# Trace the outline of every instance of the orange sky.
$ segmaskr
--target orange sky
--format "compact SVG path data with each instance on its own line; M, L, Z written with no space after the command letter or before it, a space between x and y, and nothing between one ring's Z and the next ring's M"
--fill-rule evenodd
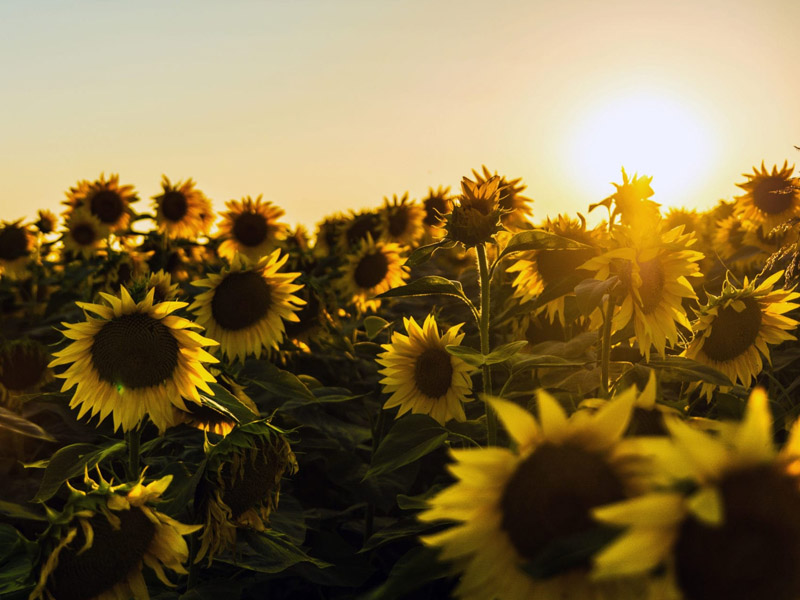
M192 177L220 209L226 200L259 194L285 208L288 221L312 224L333 211L379 205L383 197L408 191L413 199L424 196L429 186L452 185L482 163L512 178L524 177L537 220L560 211L573 213L611 193L621 167L653 176L654 199L666 204L704 207L738 192L734 184L757 163L795 162L800 141L797 71L800 54L800 2L685 1L654 3L630 0L530 2L434 2L296 0L292 2L71 2L10 0L0 3L0 98L0 204L4 220L33 215L38 207L57 209L66 189L80 179L118 172L123 183L133 183L143 199L137 206L144 211L164 172L173 180Z

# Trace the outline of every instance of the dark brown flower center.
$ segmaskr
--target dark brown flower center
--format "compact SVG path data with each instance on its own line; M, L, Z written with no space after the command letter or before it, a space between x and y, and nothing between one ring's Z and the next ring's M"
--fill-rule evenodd
M589 249L578 249L576 250L543 250L536 252L535 257L537 271L546 285L574 274L578 267L588 260L593 256L594 252Z
M84 552L78 553L85 543L85 537L82 528L78 528L78 533L69 546L61 551L57 566L51 575L49 588L54 597L60 600L88 600L108 591L115 585L125 580L131 572L141 568L142 559L150 546L156 533L156 527L138 507L132 507L128 510L112 512L122 521L119 530L113 528L104 515L95 515L89 519L94 535L92 546Z
M232 230L234 238L241 244L247 247L256 247L263 243L267 238L269 231L269 225L266 218L262 214L254 212L244 212L235 218Z
M319 323L320 301L316 293L309 289L306 295L307 302L295 314L299 320L298 322L290 321L285 322L285 330L287 337L294 338L303 334L316 327Z
M346 229L346 241L350 247L356 246L361 241L366 239L369 233L373 240L377 240L380 236L381 223L379 215L370 212L355 216Z
M113 224L117 222L123 214L125 209L124 201L118 192L108 189L103 189L95 193L91 198L90 205L90 209L93 214L98 217L101 222L107 224Z
M88 246L94 243L97 238L97 233L95 229L91 224L85 223L79 223L70 229L70 233L74 241L80 246Z
M559 539L588 531L597 526L590 516L590 510L595 507L624 499L623 486L618 476L601 454L587 451L571 444L557 445L547 443L538 447L531 455L521 462L507 484L501 500L502 526L519 555L527 560L533 560L552 543Z
M95 335L91 351L93 365L101 379L124 390L125 388L136 389L156 386L169 379L178 365L179 344L168 327L145 313L131 313L114 319L106 323Z
M657 258L639 263L640 275L642 282L639 292L642 304L642 311L646 314L653 312L662 300L665 283L665 275L663 267L659 259Z
M14 260L25 256L29 254L28 243L28 238L24 229L15 225L6 225L0 232L0 259L5 260Z
M424 200L424 206L426 213L424 220L425 224L431 227L439 227L445 220L439 215L444 215L452 211L452 202L444 196L432 196Z
M357 286L363 289L370 289L382 282L388 273L389 262L387 256L382 252L377 252L364 255L358 263L354 272L354 280Z
M754 182L751 193L754 205L760 210L769 214L779 214L791 207L796 197L796 192L792 190L787 189L790 184L787 180L779 176L770 176L759 178Z
M41 381L48 364L48 357L45 351L39 347L32 347L21 344L14 344L0 354L0 384L7 389L15 391L22 391L32 387Z
M241 470L232 470L231 463L226 463L223 468L223 481L226 489L222 495L222 501L230 507L233 519L237 518L245 512L267 498L271 494L277 491L280 479L286 468L286 458L269 443L261 443L256 449L245 453L239 458Z
M451 357L448 352L440 348L427 348L417 359L415 364L414 381L418 389L424 394L432 398L438 398L445 395L451 387L453 371Z
M181 221L188 212L188 202L186 197L182 192L175 190L169 190L164 193L161 199L161 208L164 216L168 221L177 222Z
M676 578L686 600L750 600L754 599L795 600L800 597L800 517L800 494L797 481L772 465L760 465L732 472L725 476L719 486L723 504L724 523L716 527L706 525L690 517L682 524L674 550Z
M757 300L753 297L741 298L745 306L741 312L737 312L732 306L728 306L720 308L716 317L711 324L711 333L702 340L702 349L709 358L716 361L722 362L734 359L752 347L759 334L762 318L762 312Z
M272 293L270 285L257 271L251 271L232 272L225 276L215 289L211 304L212 317L222 328L230 330L241 330L254 324L267 315L272 303Z
M405 234L410 222L408 209L405 205L401 205L391 210L388 221L389 234L394 238L400 237Z

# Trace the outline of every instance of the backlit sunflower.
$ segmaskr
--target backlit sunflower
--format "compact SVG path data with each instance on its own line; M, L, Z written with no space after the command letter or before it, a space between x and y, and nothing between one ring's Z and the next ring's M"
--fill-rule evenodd
M668 342L673 347L678 341L678 324L691 328L682 303L685 298L697 298L687 277L699 276L698 262L703 258L702 253L689 249L695 242L693 234L683 234L682 226L666 232L659 228L647 237L629 235L627 230L618 230L615 236L616 248L585 263L582 268L596 272L595 279L604 280L615 274L620 279L622 300L613 317L612 326L613 331L620 331L632 320L640 350L648 360L652 346L662 355ZM599 308L592 316L592 322L598 326L603 319Z
M578 267L597 254L598 237L593 230L587 231L585 218L579 214L579 221L560 214L555 222L548 219L543 229L588 246L582 249L537 250L520 253L517 259L506 271L517 274L513 281L514 295L523 303L535 299L547 286L582 271ZM539 308L544 311L551 322L559 321L562 327L565 323L564 316L565 296L561 296ZM591 275L589 271L583 271L588 279Z
M789 167L786 161L780 171L775 164L771 172L766 169L762 160L761 169L753 168L753 174L743 174L749 181L735 185L743 189L746 193L735 198L735 214L744 220L748 220L759 226L764 234L768 234L775 227L800 214L800 192L792 183L792 174L795 166Z
M257 261L262 257L270 253L275 247L278 241L285 237L287 230L287 225L277 220L284 215L284 210L269 202L263 202L260 194L254 201L249 195L240 202L233 200L226 202L227 212L222 215L223 219L219 226L219 236L222 241L218 249L219 255L232 261L237 252L242 254L252 261Z
M351 211L351 215L342 225L338 230L337 251L342 255L350 253L369 237L373 240L378 241L384 235L383 221L379 212L366 210L356 213Z
M444 225L446 220L445 215L451 212L453 207L453 203L450 197L450 186L445 187L439 186L436 190L429 188L428 196L422 201L424 206L425 214L423 221L424 225L431 229L434 236L438 237L442 235L441 229Z
M768 255L762 249L745 244L745 236L750 227L734 215L718 222L714 235L713 242L715 250L728 268L748 269L763 263Z
M796 339L791 332L798 326L798 321L784 314L799 307L795 300L800 298L800 294L784 289L773 290L774 285L784 273L780 271L766 279L758 286L745 278L743 288L737 288L730 281L726 281L719 296L708 294L708 304L699 309L698 318L692 325L695 337L684 352L687 357L710 366L723 373L734 383L739 382L746 388L763 369L762 356L770 361L769 346ZM702 394L710 400L714 388L713 384L704 383L701 387Z
M645 176L639 177L635 173L633 178L629 178L624 168L622 168L623 184L611 183L616 189L615 193L608 197L598 204L590 207L590 212L594 206L602 205L608 207L612 223L618 215L622 224L630 226L634 235L647 236L657 225L660 220L660 205L649 198L655 194L651 186L652 177Z
M503 225L512 229L525 228L529 223L528 219L532 214L532 209L529 205L533 200L520 194L528 187L521 183L522 178L508 180L502 175L499 179L499 191L498 204L503 213L501 220ZM498 177L497 171L493 175L486 166L482 164L482 173L472 170L478 184L487 183L493 176Z
M230 359L237 358L242 361L250 354L261 357L262 348L277 349L284 336L285 330L284 321L298 321L295 313L305 302L293 293L301 289L303 285L293 283L300 273L284 273L278 272L288 259L288 253L280 257L281 250L277 249L256 263L252 263L239 254L219 274L208 274L208 278L192 282L195 287L210 288L197 296L190 309L196 313L198 322L205 327L208 335L219 342L222 352Z
M449 520L459 523L443 532L422 538L423 543L443 548L439 559L453 562L462 574L455 592L459 598L471 599L528 600L532 598L620 599L641 597L637 582L619 581L597 585L588 578L589 559L593 548L570 545L571 555L559 554L559 545L597 531L590 512L595 507L625 499L638 491L640 483L636 471L642 467L640 460L623 449L620 438L627 427L636 394L632 388L612 400L595 413L580 410L568 418L559 403L544 391L538 393L539 420L513 402L488 398L518 449L516 451L495 447L451 451L454 461L448 468L458 481L429 500L429 508L418 516L423 521ZM556 556L563 558L556 566L547 560Z
M0 275L10 276L14 278L21 277L26 273L27 266L32 257L35 243L35 237L29 230L27 226L22 225L22 218L12 223L4 222L0 225Z
M318 224L315 232L314 255L321 258L331 256L336 250L340 232L347 221L345 217L338 213L326 218Z
M384 205L380 212L382 221L382 231L389 241L412 247L424 232L422 222L426 212L414 202L408 202L408 193L406 192L400 199L394 194L392 202L384 197Z
M113 486L101 477L99 482L92 481L87 475L84 482L91 487L88 492L74 491L61 513L55 514L44 538L49 554L41 566L38 583L30 596L30 600L95 600L148 599L149 595L143 572L143 565L148 566L163 584L174 587L164 572L164 567L183 575L189 574L184 565L189 559L188 545L182 537L200 529L201 525L185 525L153 508L171 482L171 475L145 485L141 481Z
M107 181L102 173L100 178L92 182L84 180L80 182L68 192L66 204L71 207L68 214L81 207L85 207L93 215L106 227L113 232L119 232L127 229L132 211L129 204L138 200L133 185L119 185L119 174L111 174Z
M673 485L684 492L664 490L593 510L594 517L605 524L628 528L620 537L595 557L595 576L601 578L648 572L657 568L666 571L660 597L683 598L687 600L745 600L764 598L791 600L800 597L800 489L800 427L795 424L783 449L779 453L773 444L772 421L765 392L758 388L751 394L742 423L723 428L720 437L699 431L674 417L665 419L673 441L670 445L653 444L648 449Z
M88 315L84 323L65 324L64 336L73 340L66 348L53 354L56 358L48 366L71 364L59 377L65 379L62 392L78 385L69 405L73 408L80 406L78 419L88 412L102 421L112 413L114 429L133 430L147 414L161 431L173 425L173 406L186 411L185 399L200 404L198 388L213 396L207 383L215 380L201 363L218 361L202 348L218 343L190 330L201 326L171 313L186 306L186 302L153 302L153 290L139 303L135 302L125 287L120 287L120 296L100 293L108 305L84 303L77 303L85 312L96 314L99 318Z
M38 219L34 222L34 226L38 229L39 232L45 235L55 232L58 226L58 218L51 210L41 209L38 212Z
M338 286L343 298L347 301L352 302L360 312L377 311L381 302L375 296L403 284L409 275L408 267L403 266L401 255L402 249L398 244L375 240L369 235L357 248L355 252L348 254L342 277L338 281Z
M485 181L473 181L466 177L462 178L461 184L462 192L452 210L447 216L445 226L447 239L461 243L467 248L492 242L496 233L502 230L501 217L504 213L499 204L500 190L499 186L501 181L498 176L494 176Z
M204 528L200 539L201 543L195 562L199 562L207 556L209 566L216 555L235 548L237 528L248 528L257 531L265 531L270 514L278 505L282 476L297 472L297 462L284 433L265 421L255 421L237 428L214 446L207 446L207 465L204 478L197 491L197 507L204 520Z
M19 398L24 395L34 393L53 378L52 372L48 367L50 356L46 346L32 339L6 340L0 344L0 399L4 405L16 410L19 406Z
M154 290L154 302L161 302L177 300L181 293L180 286L176 283L172 283L172 279L170 274L162 270L158 270L149 274L145 283L144 283L146 291Z
M80 257L87 259L95 255L105 246L108 235L109 229L101 223L99 219L93 215L85 208L79 208L70 212L67 218L62 238L64 250L74 258Z
M696 210L683 208L670 207L664 219L665 229L669 230L677 227L683 225L685 233L695 233L699 235L701 227L701 221L699 213Z
M410 411L415 414L427 414L443 425L452 419L462 422L466 419L462 403L471 400L472 387L471 374L474 368L445 349L449 345L460 345L465 333L459 333L461 325L453 326L440 336L435 318L429 314L421 328L412 317L402 319L408 336L394 331L390 343L381 346L385 350L376 360L383 368L378 371L384 376L380 381L384 393L392 395L384 405L384 409L399 407L397 418Z
M173 185L167 176L163 174L161 183L163 190L161 194L153 197L156 214L157 230L171 238L195 239L199 236L207 234L212 221L208 218L212 213L211 203L200 190L194 188L195 182L190 178L184 182L180 181Z

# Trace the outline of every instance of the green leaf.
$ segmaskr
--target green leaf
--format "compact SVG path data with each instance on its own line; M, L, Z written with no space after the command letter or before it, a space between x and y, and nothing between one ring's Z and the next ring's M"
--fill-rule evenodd
M582 566L598 551L617 537L623 529L615 527L599 525L588 530L571 535L558 538L548 544L534 559L522 566L523 570L536 579L545 579L557 575L575 567Z
M690 382L701 381L716 385L729 387L733 385L729 378L724 374L709 366L681 356L667 356L663 358L653 358L644 365L661 371L663 376L674 380Z
M47 521L46 517L42 514L38 513L23 505L8 501L0 500L0 514L16 519L22 519L40 521Z
M536 299L531 309L535 309L544 305L563 296L574 292L576 285L585 280L585 274L578 272L567 274L563 277L547 285L542 292Z
M420 265L428 261L437 250L441 248L453 248L457 243L451 240L443 239L436 242L415 249L408 257L404 264L405 266L412 267Z
M372 340L391 323L386 320L376 316L367 316L364 321L364 326L368 339Z
M528 355L513 364L512 372L518 372L531 369L544 368L575 367L583 368L587 364L586 361L574 360L570 360L559 356L549 355Z
M57 441L51 435L38 425L26 419L14 412L0 406L0 428L9 430L24 436L40 439L52 442Z
M583 315L588 316L597 308L603 304L603 298L617 285L619 280L615 275L605 280L586 279L577 285L574 289L578 307Z
M298 377L291 373L281 369L266 361L249 361L240 374L250 379L254 385L258 386L279 398L300 400L306 403L316 403L316 398L309 388Z
M380 444L372 457L372 463L363 479L379 476L411 463L428 454L442 445L448 437L448 432L429 416L420 414L409 414L397 420Z
M361 553L373 550L385 544L393 541L411 538L413 539L426 532L430 531L433 526L429 523L424 523L414 519L405 519L397 522L393 525L376 532L372 535L366 541L363 547L359 552Z
M309 562L320 568L327 568L330 564L312 557L288 540L284 535L272 530L257 532L253 530L241 529L238 533L256 553L255 555L249 554L244 554L238 557L235 563L235 567L242 567L255 571L265 573L279 573L300 562Z
M528 230L517 233L513 236L498 257L499 260L511 253L534 250L562 250L585 249L590 247L570 239L546 231L538 230Z
M451 568L449 564L438 560L439 550L426 546L413 548L395 563L386 581L381 585L363 596L358 600L397 600L414 597L413 593L430 582L444 577L450 574Z
M484 363L484 356L477 350L468 346L452 345L447 345L446 348L447 352L456 357L462 360L468 364L475 367L481 367Z
M232 419L241 424L256 420L260 417L246 406L234 395L224 387L216 383L208 383L214 394L213 398L200 393L201 402L214 410L232 418Z
M398 494L396 499L398 507L403 510L423 510L429 507L429 503L428 501L440 491L445 488L445 484L435 484L423 493L413 496L402 494Z
M489 365L501 363L507 361L527 345L527 340L511 342L500 346L486 355L481 354L480 352L472 348L458 345L447 345L446 350L451 354L461 359L471 365L477 367L487 364Z
M395 287L375 297L382 298L428 295L446 295L458 298L471 306L473 305L465 295L460 281L449 280L440 276L424 276L406 285Z

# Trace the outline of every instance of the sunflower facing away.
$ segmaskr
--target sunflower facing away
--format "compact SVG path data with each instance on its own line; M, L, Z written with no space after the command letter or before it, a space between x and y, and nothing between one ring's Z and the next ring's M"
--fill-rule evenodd
M781 270L757 285L745 278L743 288L738 288L726 280L719 296L708 295L708 304L700 309L697 321L693 323L694 338L685 351L687 357L710 366L723 373L734 383L738 382L747 388L763 368L762 355L769 361L769 345L779 344L783 341L797 339L790 332L797 327L799 321L784 315L798 307L795 300L800 298L800 294L789 290L772 288L783 275ZM713 384L705 383L701 387L702 394L710 400L714 388ZM692 384L695 389L700 384Z
M184 182L180 181L173 185L167 176L163 174L161 183L163 190L161 194L153 197L156 212L157 230L171 238L194 239L201 235L206 235L211 224L209 217L212 213L211 203L200 190L195 189L195 182L190 178Z
M444 226L446 220L445 216L452 211L453 203L450 197L450 187L445 187L439 186L436 190L429 188L428 196L423 201L425 216L423 220L424 225L431 229L434 236L439 237L442 233L440 228Z
M219 229L219 236L222 241L218 249L219 255L232 261L237 252L243 254L252 261L257 261L274 249L278 241L285 237L287 230L286 224L277 221L284 215L284 211L270 202L263 202L260 194L254 201L249 195L240 202L232 200L225 203L228 210L223 216Z
M517 451L496 447L450 451L455 461L448 468L458 481L431 499L429 508L418 516L423 521L449 520L459 522L444 532L424 537L422 543L443 548L439 559L455 562L462 575L455 594L460 598L473 599L528 600L532 598L618 599L642 597L635 594L639 582L617 581L597 586L588 579L589 556L574 556L553 573L535 569L565 541L592 531L596 526L589 515L592 508L627 498L638 490L638 460L621 448L621 437L627 427L636 393L631 389L619 395L596 412L578 411L569 418L556 400L543 391L538 394L539 420L514 403L498 399L488 399L516 445Z
M337 284L344 299L353 303L359 312L377 311L381 302L376 296L392 288L402 285L409 275L408 267L403 266L401 256L402 248L397 244L379 240L375 242L369 234L360 244L355 252L347 255L347 262L344 266L344 272Z
M425 215L424 209L414 202L408 202L408 193L406 192L400 199L394 194L392 202L384 197L384 205L381 210L382 230L385 236L389 241L412 247L424 232L422 222Z
M132 212L130 204L138 200L132 185L119 185L119 174L111 174L107 181L102 173L100 178L92 182L84 180L80 182L68 192L66 204L71 207L67 214L81 207L85 207L93 215L99 219L102 224L113 232L119 232L125 230L128 226Z
M65 379L62 392L78 385L70 404L71 409L80 406L78 418L90 411L91 416L99 415L100 422L112 413L115 431L121 427L125 432L136 428L147 414L160 431L174 425L173 406L186 411L185 399L200 404L199 389L214 396L207 383L215 380L201 363L218 361L202 348L218 343L190 330L201 326L171 313L186 306L186 302L169 302L153 303L153 289L139 304L134 301L126 288L121 287L119 296L101 293L108 306L102 304L76 303L87 313L94 313L98 318L87 315L86 322L65 324L64 336L73 340L66 348L52 354L57 358L50 363L49 367L70 364L69 369L57 376Z
M650 572L657 568L665 573L658 583L652 597L682 598L686 600L736 600L769 599L794 600L800 596L800 477L800 427L796 421L783 448L779 453L773 444L772 421L765 392L758 388L751 394L742 423L725 426L718 437L696 430L676 417L668 417L665 421L671 435L672 444L651 443L647 449L672 485L661 491L595 509L592 514L601 522L626 529L622 535L595 557L595 577L600 578Z
M383 393L392 394L384 405L384 409L399 407L397 418L410 411L416 414L427 414L443 425L452 418L463 423L466 419L462 404L471 400L472 387L471 374L474 368L445 349L449 345L460 345L465 333L459 333L461 325L453 326L440 336L435 318L429 314L421 328L412 317L402 319L408 336L394 331L390 343L381 346L385 350L376 360L383 368L378 371L384 376L380 381L383 387Z
M4 222L0 226L0 274L15 277L21 277L26 271L27 265L31 258L35 243L35 239L26 226L22 225L21 220L11 223Z
M446 217L446 238L462 244L467 248L493 241L495 234L503 229L500 221L504 211L499 207L500 187L501 180L498 176L494 176L485 181L473 181L466 177L462 178L461 184L462 192L452 210Z
M189 549L183 537L200 529L201 525L185 525L158 511L153 506L171 483L171 474L144 486L143 481L113 486L100 476L100 483L93 481L87 474L85 480L91 491L83 492L73 489L70 500L48 529L46 537L52 548L41 566L38 584L30 596L31 600L119 600L133 598L140 600L150 598L143 574L143 565L149 567L163 584L174 587L165 574L164 567L183 575L189 574L184 565L189 559Z
M261 357L262 348L277 349L285 334L284 321L298 321L295 313L305 302L293 293L303 288L301 284L293 283L300 273L280 273L279 271L288 259L289 254L279 255L281 250L277 249L254 264L238 254L220 274L208 274L208 278L192 282L195 287L210 288L197 296L190 309L196 313L198 322L205 327L208 335L219 342L222 352L230 359L238 358L242 363L248 354Z
M48 366L50 356L46 346L32 339L21 339L17 340L8 340L0 343L0 400L7 406L13 409L17 409L20 396L38 391L43 385L52 379L52 373Z
M786 161L780 171L775 164L771 172L767 170L762 162L761 169L753 168L753 174L742 174L749 179L745 183L735 184L747 192L735 198L735 214L741 218L752 222L760 226L763 233L767 234L774 228L800 213L800 192L792 183L792 174L795 166L789 167Z
M104 226L97 217L91 214L87 208L78 208L70 212L66 220L65 230L62 236L62 241L65 251L74 258L80 257L87 259L97 254L105 245L109 231L108 227Z
M501 220L503 225L512 229L518 229L528 226L528 218L533 214L529 203L534 201L530 198L526 197L520 193L528 187L521 183L522 178L507 180L505 176L498 176L497 171L493 175L486 166L482 164L482 173L472 170L478 185L488 182L493 177L499 177L499 188L498 204L503 213Z

